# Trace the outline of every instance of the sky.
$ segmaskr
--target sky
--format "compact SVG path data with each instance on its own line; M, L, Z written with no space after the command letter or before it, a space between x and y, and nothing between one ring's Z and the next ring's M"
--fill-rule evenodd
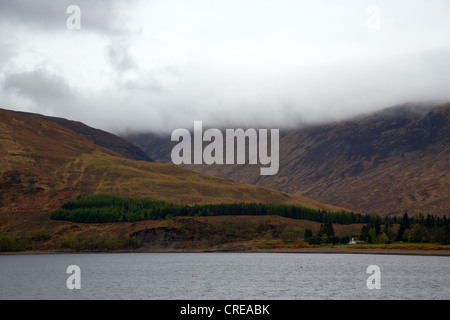
M241 126L270 128L298 127L304 124L338 120L408 102L450 101L450 0L398 0L394 1L336 0L123 0L1 0L0 5L0 108L33 112L81 121L91 126L115 133L135 131L171 132L176 128L191 128L194 121L202 121L204 126L236 128ZM70 5L78 5L79 13L67 10Z

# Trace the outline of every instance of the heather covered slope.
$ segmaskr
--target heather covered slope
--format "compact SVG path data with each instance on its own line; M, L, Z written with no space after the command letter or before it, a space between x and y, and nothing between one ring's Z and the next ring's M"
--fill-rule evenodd
M88 126L81 122L57 117L52 117L34 113L22 112L18 112L19 114L38 119L48 120L54 122L74 131L82 135L96 144L100 146L111 150L127 158L134 160L140 160L152 162L153 160L143 151L135 145L126 140L108 132Z
M345 121L305 127L300 129L289 129L281 130L280 141L280 170L276 176L260 176L258 166L240 165L215 166L199 165L188 165L187 168L231 179L235 181L263 186L308 197L323 202L365 213L392 214L401 214L405 211L412 215L420 213L439 215L449 215L450 208L450 103L437 105L407 104L393 107ZM170 142L170 138L149 133L125 137L135 143L157 161L170 162L170 152L174 144Z
M251 202L276 203L303 203L307 206L325 209L334 208L305 198L290 195L265 188L237 183L229 180L187 170L174 165L130 160L108 149L98 146L83 136L58 124L51 121L23 116L17 112L1 111L1 134L2 138L0 158L2 165L2 180L3 208L11 204L6 199L22 198L43 193L50 195L68 192L81 196L98 193L108 193L122 196L145 197L179 203L210 203ZM20 207L25 202L11 201Z
M169 164L130 160L108 149L101 147L79 134L52 121L22 115L13 111L0 110L0 231L13 232L23 230L40 228L40 226L47 225L50 212L59 207L68 200L95 194L108 194L126 197L157 199L182 204L211 203L258 202L265 203L285 203L301 205L306 207L336 211L341 209L309 199L256 186L242 184L229 180L195 172Z

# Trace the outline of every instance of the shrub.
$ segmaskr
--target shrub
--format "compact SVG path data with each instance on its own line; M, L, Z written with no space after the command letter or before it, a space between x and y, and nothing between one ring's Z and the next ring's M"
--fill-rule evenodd
M43 241L50 240L51 237L49 231L44 228L40 229L42 230L36 231L33 235L32 233L31 240L34 241L38 242Z
M13 236L7 233L0 233L0 251L17 251L26 249L26 245L24 241L18 237L17 236Z

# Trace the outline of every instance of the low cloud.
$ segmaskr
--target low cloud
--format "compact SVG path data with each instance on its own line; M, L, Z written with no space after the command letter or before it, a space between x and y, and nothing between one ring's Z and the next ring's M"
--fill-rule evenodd
M36 70L17 74L12 74L5 78L3 85L4 90L9 91L16 92L17 94L35 101L37 105L46 105L56 103L61 103L61 102L73 99L71 90L61 77L54 76L39 70Z
M151 1L46 1L0 1L0 60L0 107L36 112L82 121L89 125L118 133L128 131L171 131L176 128L189 128L196 119L211 127L226 126L232 128L239 126L277 128L337 120L407 102L435 100L450 100L450 48L448 11L449 1L435 1L431 4L418 1L379 1L381 20L380 30L369 30L367 25L369 1L326 1L323 6L316 2L282 1L217 2ZM81 7L81 30L67 30L65 23L67 18L66 7L75 3Z
M69 16L66 9L71 5L76 5L83 8L82 13L83 28L88 30L106 34L120 34L127 31L120 23L122 18L120 10L123 5L130 4L136 1L130 0L98 1L81 0L4 0L0 2L0 20L4 24L8 24L13 26L17 29L24 28L28 28L35 32L62 32L66 27L66 21Z

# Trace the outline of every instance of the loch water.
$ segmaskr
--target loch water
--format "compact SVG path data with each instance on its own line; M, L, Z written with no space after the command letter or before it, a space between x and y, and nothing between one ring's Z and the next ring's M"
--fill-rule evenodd
M195 300L221 299L246 300L252 299L271 300L340 300L379 299L402 300L406 299L445 300L450 299L450 257L442 256L387 255L367 254L256 253L101 253L97 254L44 254L0 255L0 299L43 300L77 299L164 300L182 299ZM369 289L368 279L374 275L367 270L370 265L379 267L378 279L369 282L378 281L379 288ZM72 271L68 272L68 266L79 266L78 279ZM70 289L68 283L74 284L77 280L80 285L79 289Z

